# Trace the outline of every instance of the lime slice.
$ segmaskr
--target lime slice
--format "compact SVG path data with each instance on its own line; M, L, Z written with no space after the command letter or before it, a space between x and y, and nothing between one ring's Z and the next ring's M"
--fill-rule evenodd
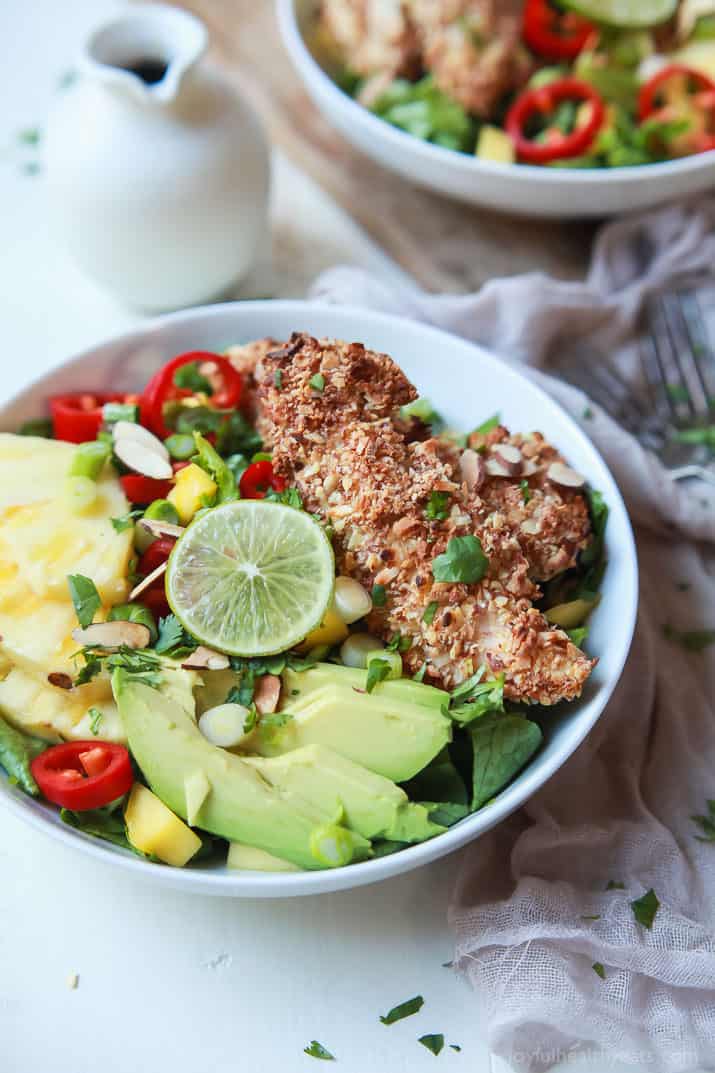
M622 29L634 29L647 28L661 23L673 17L678 5L678 0L560 0L561 6L578 13L595 22Z
M177 542L169 560L166 578L167 599L181 624L204 645L230 654L247 657L271 655L291 648L320 624L332 598L335 575L332 547L322 528L308 513L284 505L263 500L239 500L211 510L192 523Z

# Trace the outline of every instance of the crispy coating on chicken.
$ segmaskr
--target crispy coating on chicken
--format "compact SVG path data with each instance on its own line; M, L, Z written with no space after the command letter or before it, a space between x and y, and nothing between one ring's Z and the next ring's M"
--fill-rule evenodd
M483 497L476 483L464 477L458 452L435 439L413 440L396 417L397 409L417 396L414 388L391 358L362 346L295 335L287 345L269 352L256 366L258 394L277 472L299 488L307 509L330 521L335 533L334 543L339 572L358 578L366 587L385 586L386 606L373 609L368 626L385 639L397 632L413 640L404 662L412 673L426 663L428 679L453 689L483 664L505 675L505 693L510 699L549 704L578 696L593 664L562 631L551 626L531 602L540 595L518 534L519 524ZM451 537L477 535L490 562L485 577L474 585L434 581L432 560L445 551ZM448 517L431 520L424 513L432 491L448 493ZM318 372L325 379L322 391L309 383ZM431 622L423 621L427 606L438 605ZM542 476L534 472L535 496Z
M420 45L414 25L408 13L409 4L403 0L324 0L320 13L322 27L337 46L349 69L361 76L384 75L389 79L399 76L411 77L418 73Z
M242 375L243 387L241 399L241 409L258 430L259 434L265 439L261 410L259 403L255 378L255 372L257 364L270 351L281 346L281 342L269 337L242 344L236 344L226 349L225 355L237 371Z

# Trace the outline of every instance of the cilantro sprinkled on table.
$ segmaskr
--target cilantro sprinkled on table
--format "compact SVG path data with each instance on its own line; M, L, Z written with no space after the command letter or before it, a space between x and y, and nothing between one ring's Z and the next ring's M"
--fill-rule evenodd
M709 799L706 803L708 811L708 815L694 815L690 818L698 825L703 833L695 836L699 841L715 843L715 800Z
M382 1024L387 1025L392 1025L398 1021L415 1014L419 1012L424 1004L424 1000L422 996L418 995L395 1006L385 1016L381 1015L379 1019Z
M444 1036L441 1032L437 1034L427 1034L419 1037L418 1042L420 1043L434 1055L438 1057L444 1046Z
M619 881L609 880L605 888L606 891L613 890L625 890L625 884Z
M582 418L585 420L591 420L594 416L594 412L590 406L586 406L582 413Z
M687 651L700 652L715 642L715 629L680 630L668 624L663 624L662 629L662 634L665 639L678 644Z
M436 581L472 584L482 579L488 570L489 560L484 553L480 539L472 534L462 537L453 537L449 540L446 551L434 559L432 563L433 575Z
M334 1055L330 1052L320 1043L316 1040L312 1040L304 1049L304 1053L309 1056L317 1059L326 1060L336 1060Z
M593 914L591 915L580 915L580 919L584 921L596 921L601 919L601 914Z
M631 901L630 904L637 922L648 929L652 929L655 916L660 906L659 899L651 887L641 898Z
M592 966L593 971L604 981L606 976L604 965L599 962L595 962Z
M453 1044L449 1044L450 1049L454 1051L459 1053L462 1049L460 1045Z

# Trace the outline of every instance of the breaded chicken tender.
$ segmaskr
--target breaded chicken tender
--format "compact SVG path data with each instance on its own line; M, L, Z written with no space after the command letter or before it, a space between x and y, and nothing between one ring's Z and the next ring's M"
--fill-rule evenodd
M404 0L324 0L320 10L321 25L327 36L334 41L347 67L355 73L364 77L377 74L386 76L387 80L399 76L410 77L419 72L419 41L408 11L409 3Z
M266 352L254 370L259 402L276 472L298 487L306 508L332 524L339 572L357 578L365 587L384 586L387 601L370 614L369 628L384 639L398 633L412 641L404 660L410 673L426 665L426 678L451 690L484 664L493 673L505 674L505 695L511 699L548 705L578 696L594 663L559 629L552 627L532 603L540 594L534 578L542 569L552 570L555 557L552 533L541 546L529 530L567 504L583 498L576 492L562 494L548 487L546 472L539 461L523 466L532 476L500 478L520 492L520 506L487 470L501 466L498 441L488 446L484 455L461 451L434 438L420 440L411 436L396 411L417 396L414 388L391 358L353 344L294 335L287 345ZM489 563L485 576L473 584L434 581L433 563L454 537L477 536ZM569 564L588 537L580 522L586 505L580 501L566 527L572 536ZM446 517L429 518L426 510L433 492L446 494ZM522 480L534 485L532 498L524 504ZM322 389L310 381L318 374L325 378ZM536 440L535 459L548 446ZM559 457L548 447L548 464ZM434 613L425 621L425 610L432 604Z

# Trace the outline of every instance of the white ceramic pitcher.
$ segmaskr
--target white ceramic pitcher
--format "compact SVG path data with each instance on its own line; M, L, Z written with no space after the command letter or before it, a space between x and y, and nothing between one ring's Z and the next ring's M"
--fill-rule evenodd
M162 4L126 8L90 33L80 60L78 82L60 96L47 125L45 160L53 220L61 239L85 272L129 304L152 311L175 308L219 297L249 272L260 243L267 240L267 206L269 183L269 159L266 141L254 113L221 73L202 60L208 38L204 26L195 16Z

